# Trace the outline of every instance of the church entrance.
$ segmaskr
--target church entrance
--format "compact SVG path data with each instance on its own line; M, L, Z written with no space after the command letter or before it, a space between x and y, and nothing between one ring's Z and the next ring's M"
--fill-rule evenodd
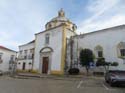
M43 57L42 66L42 73L47 74L48 72L48 67L49 61L49 57Z
M43 74L50 74L51 70L51 66L52 56L51 56L53 52L53 49L49 47L45 47L41 49L40 52L40 72Z

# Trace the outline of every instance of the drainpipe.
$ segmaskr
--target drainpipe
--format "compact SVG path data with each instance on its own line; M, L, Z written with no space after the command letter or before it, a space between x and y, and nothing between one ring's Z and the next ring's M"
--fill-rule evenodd
M78 34L77 36L77 69L78 67L79 61L78 58L79 60L78 56L79 58L78 53Z
M67 47L68 47L67 45L68 41L67 43L68 39L67 37L66 40L66 47L65 54L66 52L65 57L65 64L64 71L66 75L67 73L68 66L67 63L68 65L67 61L67 57L68 59L67 54Z
M73 42L72 37L71 35L70 42L70 59L71 61L70 68L72 68L73 60Z

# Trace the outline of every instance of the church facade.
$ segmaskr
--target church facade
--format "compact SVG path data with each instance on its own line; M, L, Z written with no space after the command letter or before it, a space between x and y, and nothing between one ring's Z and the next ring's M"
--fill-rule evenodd
M26 44L19 46L19 56L17 66L17 70L28 71L34 71L43 74L64 74L67 69L72 65L72 66L77 67L81 69L81 67L79 64L79 53L81 49L87 48L92 50L96 58L100 57L104 57L107 61L115 61L119 63L119 65L116 69L125 69L125 64L124 60L125 54L125 35L124 37L125 31L125 25L110 28L98 31L88 33L79 35L77 35L76 30L77 28L75 24L71 22L68 18L65 17L65 13L62 9L58 12L58 16L49 21L45 26L45 30L39 33L35 33L35 40Z

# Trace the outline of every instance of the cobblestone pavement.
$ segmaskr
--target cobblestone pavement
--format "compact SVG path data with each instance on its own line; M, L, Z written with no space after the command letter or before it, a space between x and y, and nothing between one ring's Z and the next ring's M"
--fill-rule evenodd
M125 93L125 87L110 87L109 85L105 83L103 78L94 78L96 77L91 78L83 77L85 78L75 79L77 80L73 79L74 80L65 79L67 80L63 79L62 80L47 78L43 78L35 79L37 78L29 79L15 79L10 77L6 77L2 76L4 77L0 77L0 93Z

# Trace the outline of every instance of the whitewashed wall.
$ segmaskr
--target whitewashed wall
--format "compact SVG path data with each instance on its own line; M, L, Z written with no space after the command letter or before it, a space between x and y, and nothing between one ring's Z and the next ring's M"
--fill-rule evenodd
M51 66L50 69L53 70L60 71L61 69L61 58L62 44L62 26L61 26L57 28L56 28L43 32L40 33L36 35L35 49L34 66L34 70L38 70L40 73L42 70L42 62L40 61L41 57L40 54L40 50L45 47L51 47L53 50L52 55L50 61L51 59L51 64L50 62ZM45 44L45 35L48 34L50 35L50 40L48 45Z
M69 69L71 62L71 57L70 59L71 54L70 50L71 46L70 44L71 36L75 36L76 34L76 33L68 29L66 29L66 33L67 41L67 45L66 49L67 47L66 56L66 63L67 61L66 66L68 66ZM73 55L75 55L74 52ZM74 50L73 49L73 51L74 51ZM76 52L76 51L75 50L75 52ZM77 55L77 54L76 53L76 55ZM73 60L74 62L74 59Z
M116 68L114 69L124 69L125 71L125 64L124 64L122 59L118 58L117 51L117 45L121 42L125 42L125 26L120 26L116 27L103 30L101 30L97 32L93 32L81 35L78 38L78 46L79 50L82 48L85 49L83 48L88 48L92 50L95 54L94 49L97 45L99 45L103 47L103 53L104 57L106 60L107 61L112 62L114 61L119 63L119 66ZM74 49L76 52L76 44L75 42L74 48L75 46L75 49ZM74 40L76 41L77 41L76 38L77 40L77 37L75 37ZM76 57L75 55L74 58Z
M35 43L33 42L31 43L19 46L19 51L22 51L22 55L19 54L21 53L19 53L17 65L17 69L22 70L23 63L25 63L25 69L27 70L31 69L31 65L28 64L31 63L35 60L31 59L27 59L29 58L25 59L20 59L20 57L24 57L25 53L24 55L24 50L27 50L27 55L28 57L31 53L30 54L30 49L36 48L35 47Z

